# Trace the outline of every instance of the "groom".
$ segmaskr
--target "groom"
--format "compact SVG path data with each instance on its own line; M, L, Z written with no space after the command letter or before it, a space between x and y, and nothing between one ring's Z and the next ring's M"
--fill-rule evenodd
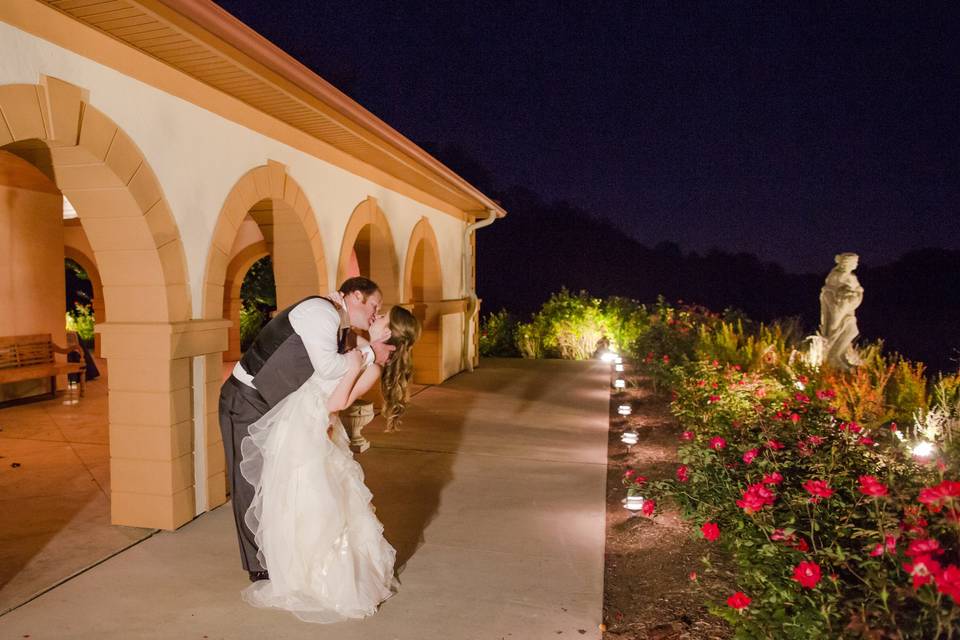
M222 387L219 402L219 419L226 455L233 509L240 547L242 564L252 581L267 579L267 573L257 558L257 547L252 533L245 524L244 516L253 498L254 488L240 475L241 441L249 434L248 428L281 400L297 389L315 372L324 379L337 379L347 371L345 354L349 328L367 331L379 313L383 295L374 282L364 277L354 277L345 281L337 291L325 297L311 296L281 311L264 326ZM384 365L395 347L379 341L361 348L367 365L373 361Z

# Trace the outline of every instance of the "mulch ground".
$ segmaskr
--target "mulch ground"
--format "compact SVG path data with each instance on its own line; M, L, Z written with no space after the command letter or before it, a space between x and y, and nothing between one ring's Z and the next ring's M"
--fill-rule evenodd
M611 424L608 447L607 501L604 604L605 640L645 639L656 640L725 639L732 635L726 623L708 613L705 603L733 592L733 576L728 567L716 562L716 552L712 571L706 571L698 559L708 551L708 543L696 536L692 526L682 522L674 505L662 505L663 511L653 519L629 513L622 504L626 491L621 479L625 471L631 468L652 480L673 478L678 464L676 453L680 429L669 410L669 397L655 392L649 379L639 378L635 387L611 394ZM619 437L628 426L634 426L639 434L639 442L628 450ZM617 406L628 402L632 404L633 414L625 419L617 414ZM691 580L691 572L696 572L696 580Z

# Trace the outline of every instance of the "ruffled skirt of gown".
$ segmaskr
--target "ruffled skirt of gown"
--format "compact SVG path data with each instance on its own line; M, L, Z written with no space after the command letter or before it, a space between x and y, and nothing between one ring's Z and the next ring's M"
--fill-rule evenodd
M332 441L326 430L332 419L324 406L331 386L312 378L250 427L250 435L242 441L241 475L255 487L255 496L244 518L259 547L258 557L271 579L257 582L241 592L245 601L256 607L285 609L307 622L328 623L373 615L379 604L396 592L397 583L394 575L395 549L383 538L383 526L375 516L361 467L353 458L342 422L333 416L334 433Z

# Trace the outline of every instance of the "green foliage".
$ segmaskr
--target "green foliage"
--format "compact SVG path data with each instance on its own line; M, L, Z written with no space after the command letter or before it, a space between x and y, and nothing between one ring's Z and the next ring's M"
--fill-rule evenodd
M67 331L77 332L79 338L87 344L91 344L94 339L94 331L95 323L93 311L91 305L82 305L76 302L73 310L66 312L66 327Z
M484 357L516 357L520 355L517 345L517 329L518 321L504 309L498 312L489 314L481 323L479 342L480 355Z
M276 309L276 289L271 257L268 255L259 260L252 265L245 276L241 288L241 298L245 304L255 305L262 310L269 309Z
M240 313L240 323L241 351L246 351L257 335L269 319L268 314L253 305L249 305L245 303L241 308Z

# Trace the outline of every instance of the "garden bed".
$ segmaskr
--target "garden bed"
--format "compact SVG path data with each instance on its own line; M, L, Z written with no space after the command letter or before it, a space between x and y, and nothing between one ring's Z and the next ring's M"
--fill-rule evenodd
M677 443L681 431L670 413L667 396L653 392L650 379L640 378L638 386L612 395L608 455L604 614L607 639L651 639L668 640L729 638L730 631L726 622L708 613L705 603L717 594L729 591L733 581L728 569L715 563L712 571L705 571L699 559L708 552L708 543L696 536L692 527L682 521L676 509L669 505L653 519L626 511L622 502L626 492L622 479L629 468L651 480L672 478L677 467ZM639 434L639 442L628 451L619 438L626 426L634 426ZM622 403L631 403L634 414L626 419L618 415L617 408Z

